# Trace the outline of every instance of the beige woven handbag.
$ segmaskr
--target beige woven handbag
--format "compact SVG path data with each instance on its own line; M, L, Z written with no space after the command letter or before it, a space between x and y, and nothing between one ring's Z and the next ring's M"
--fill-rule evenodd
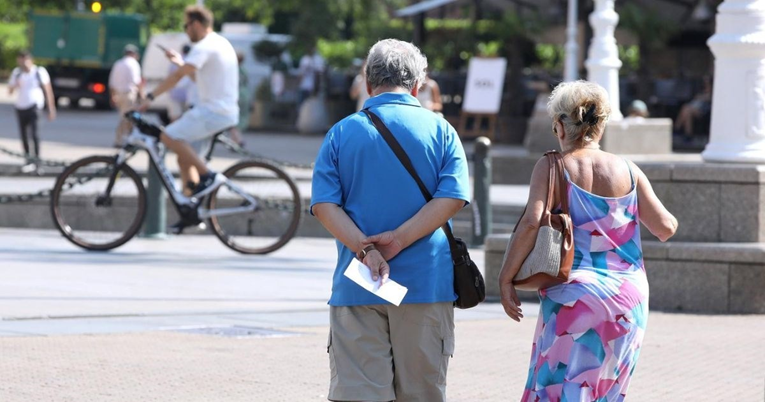
M563 163L561 155L556 151L548 151L545 155L549 164L548 196L534 247L524 261L519 271L513 279L514 286L521 290L537 290L566 282L573 264L574 251L573 228L569 212L565 179L563 173ZM561 208L561 213L551 213L555 205L553 201L557 185ZM518 229L516 224L513 233Z

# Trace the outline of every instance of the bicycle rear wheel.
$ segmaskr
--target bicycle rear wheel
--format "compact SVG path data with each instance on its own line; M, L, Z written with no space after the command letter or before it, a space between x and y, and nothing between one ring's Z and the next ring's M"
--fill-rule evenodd
M103 251L115 248L130 240L140 229L146 212L146 200L145 189L141 179L135 171L127 165L123 164L116 173L113 186L108 195L106 193L110 179L115 172L115 158L106 156L92 156L75 162L64 170L57 179L51 194L51 210L55 226L71 242L87 250Z
M227 246L236 251L246 254L266 254L281 248L293 237L298 228L302 211L299 191L293 180L279 168L266 163L254 161L244 161L236 164L224 172L232 186L224 184L209 195L208 207L213 215L210 219L210 227L219 239ZM215 215L215 210L249 205L248 201L233 189L240 189L256 201L256 208L252 211L226 215Z

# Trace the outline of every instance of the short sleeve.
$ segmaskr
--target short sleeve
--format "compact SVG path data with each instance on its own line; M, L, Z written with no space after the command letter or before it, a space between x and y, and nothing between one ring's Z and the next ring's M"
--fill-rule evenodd
M438 178L438 183L434 198L450 198L464 200L468 204L470 200L469 177L467 159L461 142L454 128L446 122L446 130L444 138L444 155L442 164Z
M50 83L51 82L49 74L45 68L43 67L38 67L38 71L40 83L41 85L45 85Z
M19 76L20 76L20 69L17 67L12 70L12 71L8 84L9 86L13 86L17 84Z
M313 215L312 209L314 205L321 203L331 203L342 206L342 189L340 179L338 161L338 151L334 128L328 132L320 149L314 165L314 170L312 180L312 192L310 213Z
M202 46L197 45L193 47L189 53L184 59L185 63L193 65L197 69L201 69L206 63L210 56L210 52L208 51Z

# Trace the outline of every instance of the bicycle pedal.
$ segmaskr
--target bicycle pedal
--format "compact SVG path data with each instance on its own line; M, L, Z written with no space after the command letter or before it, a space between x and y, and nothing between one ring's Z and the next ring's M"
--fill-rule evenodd
M183 234L186 229L192 230L194 232L201 232L207 230L207 225L203 222L193 223L179 222L171 226L170 231L172 234L177 235Z

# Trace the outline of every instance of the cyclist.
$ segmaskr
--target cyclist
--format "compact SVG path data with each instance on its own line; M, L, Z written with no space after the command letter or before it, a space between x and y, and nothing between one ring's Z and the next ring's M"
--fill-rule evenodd
M185 9L185 20L184 29L189 38L194 44L185 58L173 50L166 50L166 54L179 68L154 89L139 106L139 110L145 111L157 96L172 89L183 77L188 76L197 81L198 99L193 109L186 112L177 120L165 127L163 132L158 135L160 141L177 154L181 171L185 172L184 176L197 184L192 195L198 198L208 194L225 181L225 176L209 169L190 143L211 138L217 133L237 124L239 115L238 100L238 82L239 76L237 55L231 44L224 38L212 31L213 15L208 9L200 6L190 6ZM198 222L185 222L185 227Z

